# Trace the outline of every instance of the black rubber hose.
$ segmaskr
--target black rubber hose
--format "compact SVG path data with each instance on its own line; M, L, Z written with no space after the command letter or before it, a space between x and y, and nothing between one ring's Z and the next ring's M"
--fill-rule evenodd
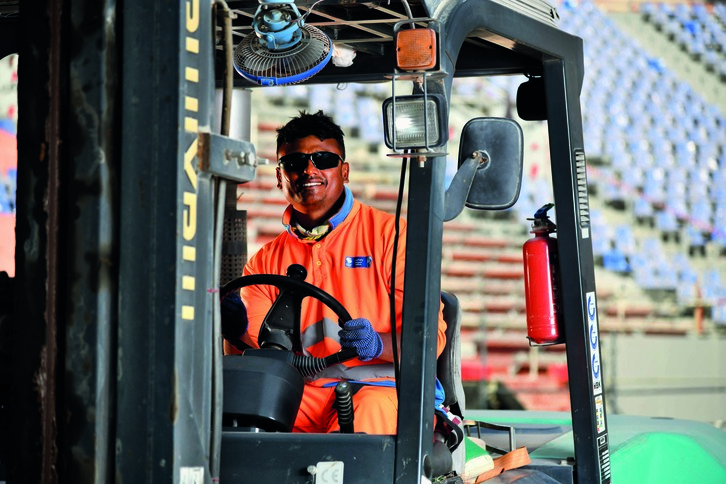
M291 365L295 367L303 377L311 377L315 375L326 368L327 366L324 358L296 354L291 357Z
M305 377L311 377L323 370L334 364L338 364L358 356L356 348L346 349L323 358L296 354L292 356L290 363L293 366Z

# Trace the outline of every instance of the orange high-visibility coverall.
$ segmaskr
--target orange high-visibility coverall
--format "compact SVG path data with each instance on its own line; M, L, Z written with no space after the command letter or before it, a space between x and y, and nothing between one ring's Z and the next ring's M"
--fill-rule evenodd
M262 247L246 264L243 274L286 274L287 267L294 262L307 268L306 281L335 297L348 311L352 318L366 317L383 339L390 338L390 273L393 254L394 216L354 200L348 216L323 238L317 241L303 240L287 231ZM329 432L338 430L337 415L332 406L334 399L334 386L323 386L341 379L374 381L379 380L393 381L393 364L378 358L367 362L355 358L342 364L332 366L306 382L303 398L293 430L301 432ZM396 433L397 403L395 387L365 386L353 396L355 432L391 434ZM301 318L301 339L304 354L321 357L340 351L338 318L333 311L314 298L308 297L303 300ZM247 309L249 324L244 340L254 347L258 347L257 336L263 319L277 295L277 288L265 285L242 287L241 296ZM401 219L396 272L396 288L395 293L398 337L400 342L406 243L406 223ZM438 322L437 355L443 350L445 339L445 323L440 309ZM289 206L282 222L288 227L292 210ZM235 352L231 345L225 345L225 352ZM353 196L346 189L348 198Z

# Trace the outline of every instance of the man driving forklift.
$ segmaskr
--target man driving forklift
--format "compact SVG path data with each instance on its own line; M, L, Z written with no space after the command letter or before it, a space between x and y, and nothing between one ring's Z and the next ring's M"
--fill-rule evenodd
M350 165L345 160L344 133L331 117L320 111L314 114L303 112L277 130L277 185L290 204L283 213L284 231L272 241L263 246L245 265L243 274L284 274L290 264L299 264L306 269L308 282L335 297L354 317L340 328L332 310L316 299L308 298L302 304L300 336L302 352L309 356L324 357L345 348L356 348L359 357L328 368L306 380L302 401L293 428L295 432L335 432L340 430L334 404L336 383L345 380L353 387L353 409L355 417L355 432L374 434L396 434L398 404L394 374L394 356L399 348L393 344L390 305L394 296L397 334L401 331L406 243L406 222L400 219L399 238L395 244L396 217L357 201L348 187ZM246 346L259 348L258 335L263 319L276 298L277 290L272 286L256 285L241 288L241 300L235 291L222 299L222 320L225 354L240 353ZM444 349L446 324L440 309L438 321L437 356ZM391 267L396 258L393 290Z

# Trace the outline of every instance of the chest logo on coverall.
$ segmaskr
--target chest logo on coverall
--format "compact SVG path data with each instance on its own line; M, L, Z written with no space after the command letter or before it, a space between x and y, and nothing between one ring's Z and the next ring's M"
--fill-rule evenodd
M372 263L372 256L345 256L345 267L350 268L370 268Z

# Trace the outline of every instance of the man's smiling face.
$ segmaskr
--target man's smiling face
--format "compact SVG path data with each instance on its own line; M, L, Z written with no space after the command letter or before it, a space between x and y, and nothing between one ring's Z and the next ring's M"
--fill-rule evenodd
M309 159L307 165L303 171L287 171L282 166L277 166L277 176L278 186L282 191L288 201L299 214L298 221L307 228L311 228L328 220L337 210L336 203L340 200L344 190L344 184L348 182L349 166L347 162L341 161L334 168L319 170ZM342 151L336 140L330 139L321 140L314 136L309 136L281 146L278 151L278 159L288 154L295 153L304 153L309 154L321 151L331 152L340 155L342 160Z

